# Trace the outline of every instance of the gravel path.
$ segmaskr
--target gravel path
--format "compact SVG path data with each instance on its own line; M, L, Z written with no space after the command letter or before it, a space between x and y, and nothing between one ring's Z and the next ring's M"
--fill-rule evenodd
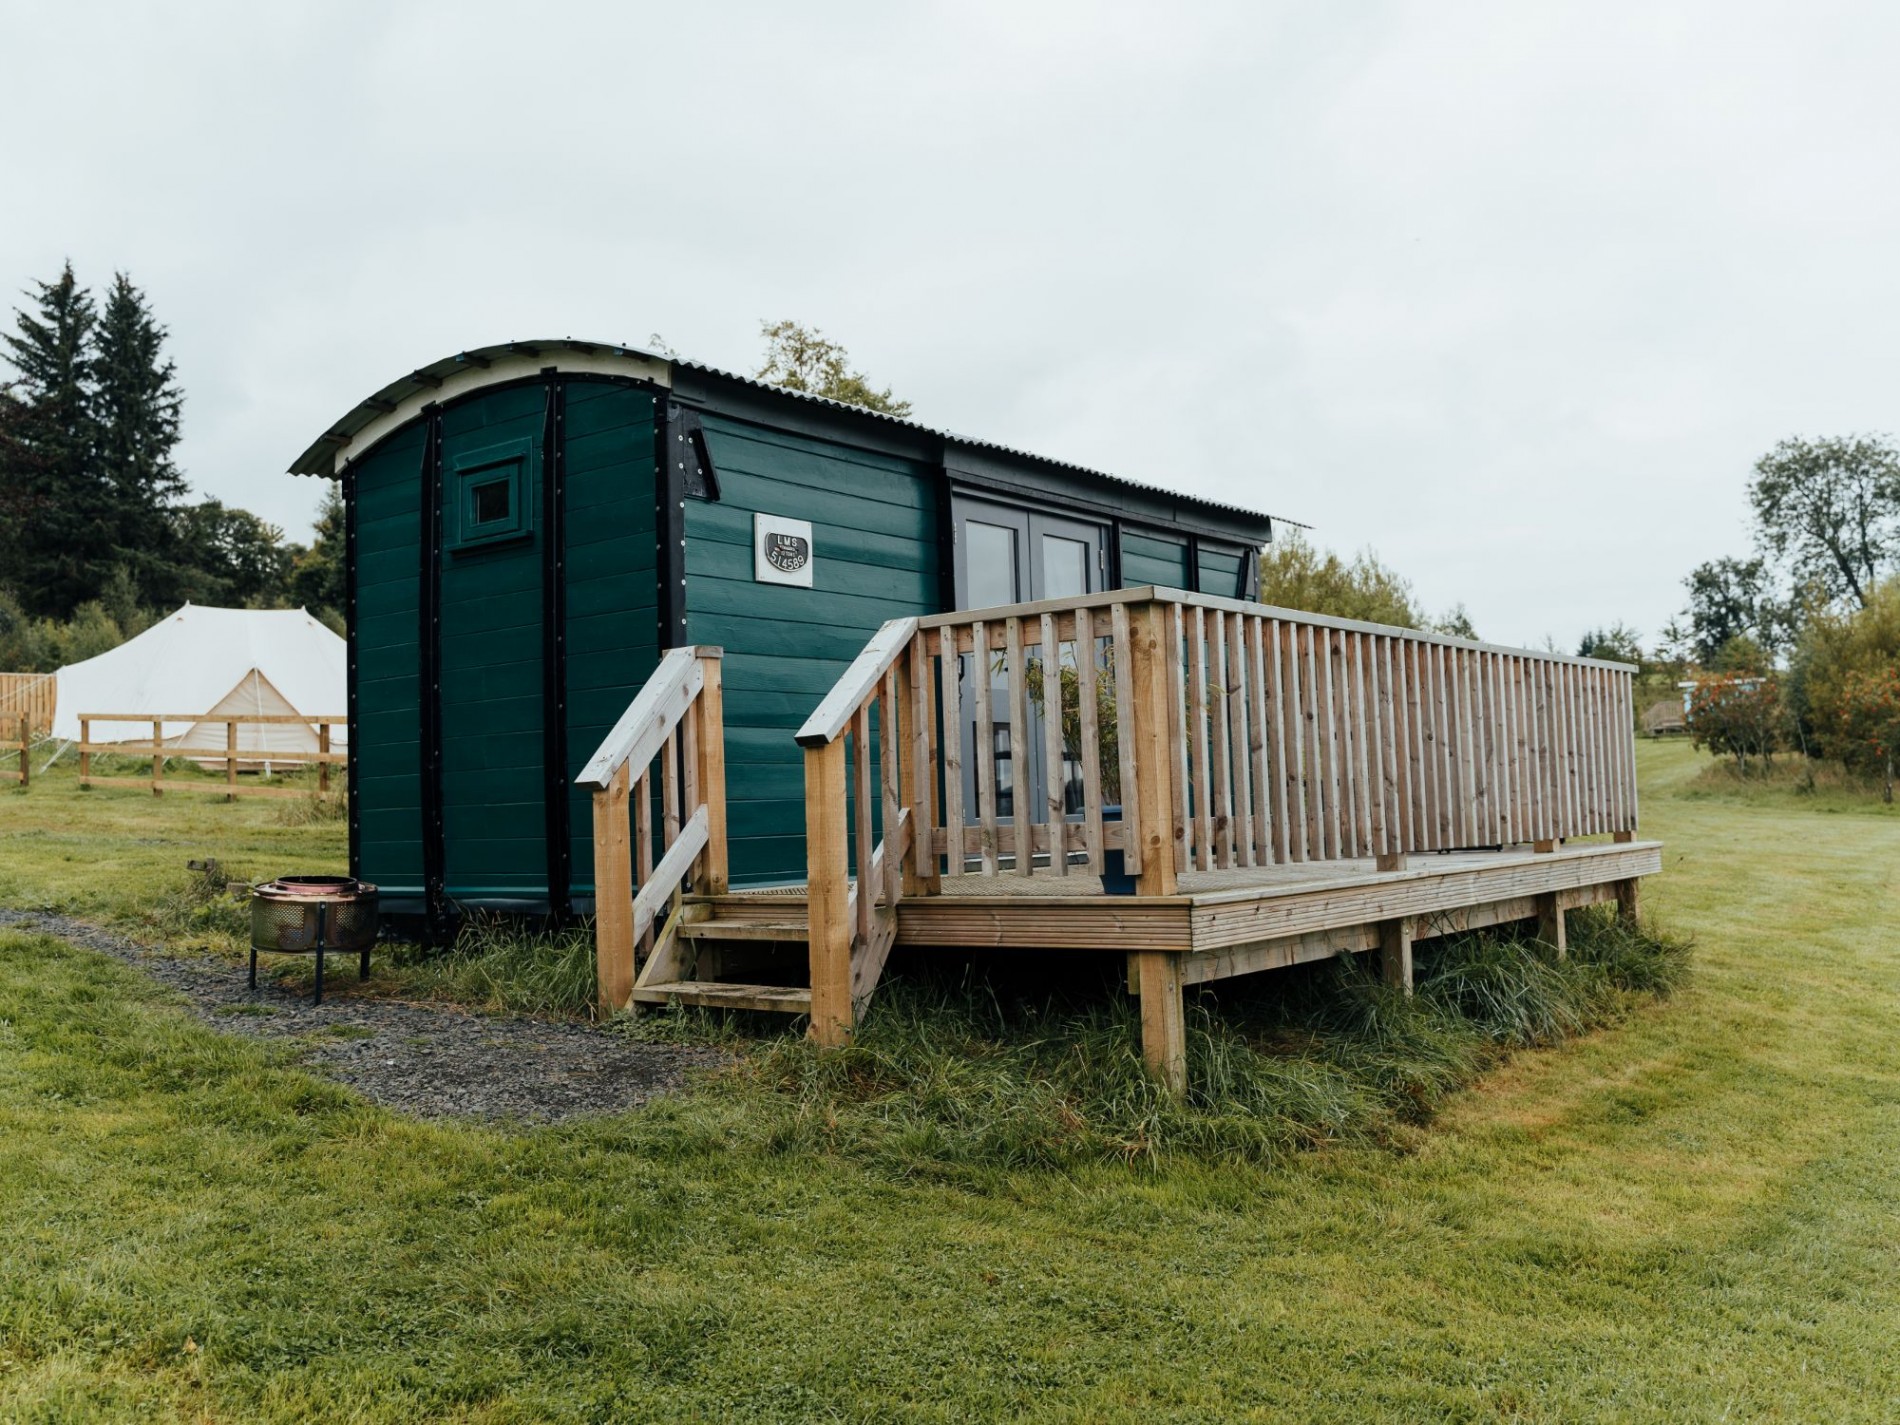
M715 1050L640 1043L590 1025L479 1015L452 1006L355 997L355 956L327 957L325 1002L313 1009L307 995L280 988L262 974L257 991L247 988L245 967L212 955L177 955L129 940L66 916L0 909L0 927L43 933L134 965L160 983L185 994L198 1018L221 1030L297 1045L300 1061L387 1106L427 1118L464 1117L553 1121L579 1114L620 1112L680 1087L687 1069L718 1062Z

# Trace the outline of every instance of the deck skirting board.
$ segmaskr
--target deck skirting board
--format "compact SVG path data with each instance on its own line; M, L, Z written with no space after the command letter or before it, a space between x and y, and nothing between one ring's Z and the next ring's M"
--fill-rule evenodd
M1375 921L1257 941L1223 948L1190 952L1182 957L1182 984L1195 985L1330 958L1337 954L1377 950L1380 946L1379 926ZM1525 895L1450 909L1413 919L1414 941L1422 942L1436 937L1537 918L1540 896ZM1560 905L1567 910L1616 900L1616 882L1604 882L1557 891Z
M1427 918L1493 902L1643 877L1661 871L1660 844L1587 847L1568 855L1519 857L1496 864L1435 873L1397 872L1370 882L1347 886L1325 886L1290 894L1256 894L1243 900L1229 891L1211 905L1206 897L1194 898L1191 949L1204 951L1404 917Z
M1139 950L1186 951L1191 949L1189 899L1132 897L1055 898L943 897L905 898L898 906L898 944L913 945L1101 950L1116 953Z

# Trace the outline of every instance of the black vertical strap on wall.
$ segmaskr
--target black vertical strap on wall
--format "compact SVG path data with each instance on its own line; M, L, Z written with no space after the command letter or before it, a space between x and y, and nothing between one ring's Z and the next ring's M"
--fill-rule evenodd
M658 648L661 653L686 643L684 492L686 462L689 457L686 433L670 398L663 396L658 399L656 494L656 526L658 594Z
M563 923L571 918L571 816L568 771L565 629L565 387L550 367L547 372L546 414L543 437L543 569L543 705L547 872L549 914Z
M954 502L949 471L940 458L934 482L934 510L936 521L936 545L939 563L937 596L940 612L953 612L958 608L956 591L957 537Z
M357 611L358 583L358 545L355 476L346 470L340 480L344 509L345 569L344 614L346 629L346 812L348 841L347 860L348 874L355 879L362 876L358 751L361 741L359 734L359 684L358 661L359 632Z
M419 732L423 870L427 943L435 943L448 934L448 906L444 878L445 865L441 714L441 575L443 472L441 407L432 404L423 411L427 429L422 472L421 557L419 590L420 714Z

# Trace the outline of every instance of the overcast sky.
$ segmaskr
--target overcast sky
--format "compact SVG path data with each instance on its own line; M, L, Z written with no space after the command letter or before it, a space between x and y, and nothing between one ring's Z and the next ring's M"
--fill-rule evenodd
M641 343L657 331L685 356L738 369L756 366L762 317L819 325L928 423L1311 523L1322 544L1375 548L1436 612L1462 599L1487 639L1535 643L1621 618L1649 637L1682 602L1681 576L1698 561L1747 549L1744 486L1753 460L1781 437L1891 428L1900 323L1899 11L1876 5L1645 4L925 5L97 5L0 2L7 140L0 154L0 278L15 293L70 258L88 285L127 269L167 324L187 399L182 462L196 487L307 535L317 484L280 473L307 442L364 395L417 365L466 347L543 335Z

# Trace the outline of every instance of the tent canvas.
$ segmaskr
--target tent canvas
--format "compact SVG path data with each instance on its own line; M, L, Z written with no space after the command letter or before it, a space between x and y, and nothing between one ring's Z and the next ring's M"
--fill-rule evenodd
M197 759L202 765L223 767L229 751L229 724L212 719L230 716L295 715L299 712L260 671L253 669L223 698L206 712L206 720L192 724L183 734L167 738L168 745L186 753L202 751L213 755ZM304 723L239 724L236 729L238 749L247 755L238 762L241 770L267 769L272 761L299 761L322 750L320 739L312 725ZM340 737L340 727L332 737Z
M302 610L221 609L187 604L138 636L101 655L58 670L53 736L68 741L79 740L81 715L109 713L145 717L155 714L183 715L163 725L166 740L191 736L198 720L233 697L241 698L253 673L259 677L251 695L265 698L264 687L296 713L342 719L347 703L346 642ZM150 723L132 722L95 723L90 731L95 742L148 740ZM240 747L267 751L270 745L268 728L240 728ZM220 754L225 750L222 727L210 730ZM340 749L346 731L339 721L332 738ZM308 732L292 725L290 733Z

